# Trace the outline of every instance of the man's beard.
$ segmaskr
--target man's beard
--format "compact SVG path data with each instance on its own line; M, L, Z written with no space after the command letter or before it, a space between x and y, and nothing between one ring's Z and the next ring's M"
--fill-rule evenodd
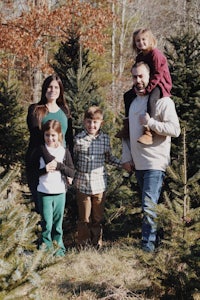
M139 92L143 92L145 90L145 86L142 84L138 84L135 86L135 90Z

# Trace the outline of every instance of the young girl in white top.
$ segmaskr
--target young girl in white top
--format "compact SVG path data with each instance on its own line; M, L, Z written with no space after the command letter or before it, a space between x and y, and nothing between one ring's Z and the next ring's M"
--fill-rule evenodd
M39 163L39 183L37 189L38 193L39 205L42 218L42 241L48 250L53 249L53 244L55 241L59 248L55 255L64 256L66 250L63 241L63 234L62 225L65 205L66 197L66 182L72 181L74 174L74 168L70 152L62 146L62 135L61 124L55 120L49 120L43 125L42 129L44 138L45 146L49 154L52 159L49 163L45 163L43 154L44 150L44 146L39 147L33 163Z

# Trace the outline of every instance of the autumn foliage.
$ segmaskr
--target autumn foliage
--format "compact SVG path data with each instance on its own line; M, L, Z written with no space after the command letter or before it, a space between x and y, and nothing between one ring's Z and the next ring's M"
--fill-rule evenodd
M112 19L112 14L109 8L109 5L105 5L107 1L104 1L103 7L100 2L96 5L82 1L76 0L72 0L59 7L53 7L49 8L46 4L28 6L26 10L22 11L18 17L8 18L8 16L1 14L0 17L0 50L2 55L1 66L7 66L7 64L17 60L24 66L27 65L34 68L36 66L42 69L48 66L48 54L52 46L61 41L66 41L68 37L67 33L72 27L79 31L81 43L88 48L101 53L104 51L104 44L108 38L106 30Z

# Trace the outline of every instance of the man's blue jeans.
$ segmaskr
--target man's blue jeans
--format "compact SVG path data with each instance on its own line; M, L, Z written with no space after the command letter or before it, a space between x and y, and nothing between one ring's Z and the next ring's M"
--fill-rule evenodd
M142 245L143 249L150 252L154 251L157 232L157 225L155 221L156 214L155 210L155 206L157 205L160 195L165 174L165 172L158 170L136 170L136 177L140 188L142 192L142 209L143 213L142 230Z

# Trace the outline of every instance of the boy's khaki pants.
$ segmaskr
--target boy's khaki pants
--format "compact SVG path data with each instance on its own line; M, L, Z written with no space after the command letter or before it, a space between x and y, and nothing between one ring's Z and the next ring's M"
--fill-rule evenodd
M103 193L93 195L89 195L82 193L78 190L76 195L77 199L78 211L79 214L78 223L78 238L77 242L79 246L84 246L88 244L91 244L98 247L101 247L102 243L102 224L104 210L105 196L105 192Z

